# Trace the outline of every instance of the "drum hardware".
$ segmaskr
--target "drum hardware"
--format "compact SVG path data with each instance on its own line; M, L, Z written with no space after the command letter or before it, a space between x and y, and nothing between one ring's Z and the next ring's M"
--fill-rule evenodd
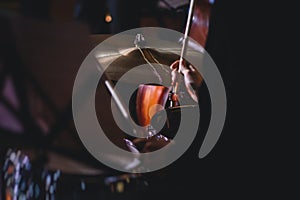
M143 179L141 174L137 174L133 173L131 174L124 174L117 176L111 176L104 179L105 186L106 185L107 185L112 193L115 193L120 194L126 192L127 189L136 190L146 190L148 186L148 182L147 181ZM129 187L133 185L137 187L138 188L131 188Z
M8 149L5 158L2 171L3 171L3 184L5 185L4 194L6 200L20 200L43 199L49 200L54 199L56 189L56 185L58 180L60 176L60 170L56 170L52 172L46 170L40 169L35 167L30 160L28 155L24 154L21 150L15 149Z

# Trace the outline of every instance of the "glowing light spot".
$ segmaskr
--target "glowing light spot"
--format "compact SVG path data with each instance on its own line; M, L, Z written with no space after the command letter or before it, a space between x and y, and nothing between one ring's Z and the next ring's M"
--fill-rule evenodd
M106 14L105 19L106 22L109 23L112 21L112 16L110 14Z

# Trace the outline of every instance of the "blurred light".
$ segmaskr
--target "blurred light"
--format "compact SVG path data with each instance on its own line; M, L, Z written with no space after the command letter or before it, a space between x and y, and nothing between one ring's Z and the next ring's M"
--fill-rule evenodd
M106 22L109 23L112 21L112 16L110 14L106 14L105 19Z

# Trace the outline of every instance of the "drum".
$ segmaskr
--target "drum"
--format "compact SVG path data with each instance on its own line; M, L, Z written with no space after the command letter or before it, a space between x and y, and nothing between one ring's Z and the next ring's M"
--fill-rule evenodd
M138 122L140 126L149 126L150 124L151 119L157 112L162 110L164 109L169 96L170 88L161 85L147 84L141 84L138 88L136 99L136 113Z

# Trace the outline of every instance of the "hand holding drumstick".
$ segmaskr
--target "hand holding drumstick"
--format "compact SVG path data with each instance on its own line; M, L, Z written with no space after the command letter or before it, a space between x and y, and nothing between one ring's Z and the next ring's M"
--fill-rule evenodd
M187 62L179 60L177 60L171 64L170 67L172 70L171 77L172 75L172 84L175 88L175 94L177 89L176 83L178 80L179 74L182 74L183 76L185 86L189 94L194 101L198 102L198 97L197 92L201 85L203 81L203 79L201 75L197 69L192 65L187 63ZM181 61L181 65L180 63Z

